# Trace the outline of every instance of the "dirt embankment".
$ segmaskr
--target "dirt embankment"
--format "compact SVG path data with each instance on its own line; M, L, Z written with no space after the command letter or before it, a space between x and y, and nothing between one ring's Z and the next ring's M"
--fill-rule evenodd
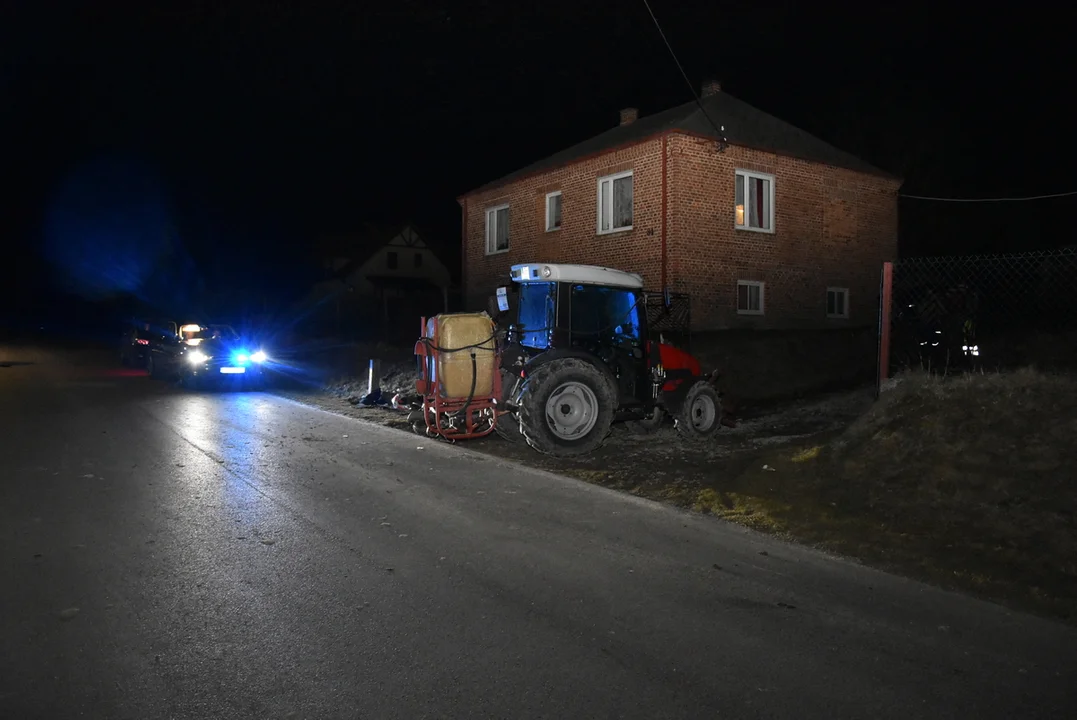
M835 437L779 449L764 460L770 471L755 463L732 484L754 511L746 520L750 523L885 568L999 601L1017 608L1077 621L1077 378L1028 371L940 378L921 373L900 376L864 415ZM716 489L696 503L700 508L729 518L728 490Z
M824 468L838 479L834 501L856 509L893 537L894 555L934 580L973 590L1077 620L1077 378L1025 370L1009 374L983 374L942 380L921 374L904 376L880 403L841 436ZM875 557L885 563L889 554L876 551Z

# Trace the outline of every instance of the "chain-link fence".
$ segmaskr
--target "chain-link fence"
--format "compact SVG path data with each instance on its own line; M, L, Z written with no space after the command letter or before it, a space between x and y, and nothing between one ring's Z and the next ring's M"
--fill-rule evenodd
M686 350L690 349L691 339L691 323L690 296L685 293L664 293L660 291L644 291L644 298L646 306L649 332L653 338L657 338L660 334L673 344Z
M883 308L889 308L889 328L884 328L879 367L885 377L911 367L943 372L1011 369L1029 365L1047 369L1077 368L1077 247L1060 250L1007 255L914 258L900 261L883 270Z

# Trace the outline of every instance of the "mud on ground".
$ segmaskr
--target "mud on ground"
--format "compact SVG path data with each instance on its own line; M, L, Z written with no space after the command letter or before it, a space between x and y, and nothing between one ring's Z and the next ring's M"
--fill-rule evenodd
M875 395L872 387L754 411L750 407L740 408L735 427L723 427L714 440L701 444L683 440L669 420L661 429L644 436L635 434L624 424L615 425L603 446L591 455L576 459L558 459L539 454L522 441L511 443L494 434L484 438L462 441L468 448L645 497L710 512L764 530L779 532L778 528L752 517L752 511L739 507L729 513L708 503L715 488L727 491L741 475L754 466L762 467L774 453L838 434L869 408ZM346 415L413 432L406 420L408 412L378 407L365 407L357 403L365 390L365 381L354 380L335 383L322 394L304 394L295 398ZM389 370L382 382L384 398L414 388L414 372L406 368ZM776 481L773 493L782 493L781 483Z

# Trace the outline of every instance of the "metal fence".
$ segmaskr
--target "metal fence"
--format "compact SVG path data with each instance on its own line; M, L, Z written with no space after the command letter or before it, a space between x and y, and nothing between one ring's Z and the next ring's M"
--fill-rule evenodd
M690 296L685 293L665 293L661 291L644 291L644 297L646 306L649 332L655 338L660 334L676 345L686 350L690 349L691 341L691 319Z
M880 380L909 367L944 372L1011 369L1028 365L1049 369L1077 368L1077 247L1060 250L1007 255L912 258L883 266L880 318Z

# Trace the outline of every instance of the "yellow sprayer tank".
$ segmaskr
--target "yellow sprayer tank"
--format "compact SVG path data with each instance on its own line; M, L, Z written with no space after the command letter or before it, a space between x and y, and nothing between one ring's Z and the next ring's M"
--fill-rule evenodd
M432 368L436 377L440 378L441 396L447 398L466 399L471 393L473 371L471 353L475 354L475 380L474 397L490 396L493 392L496 355L495 327L491 317L486 312L443 314L428 319L427 337L436 338L436 343L439 348L437 367Z

